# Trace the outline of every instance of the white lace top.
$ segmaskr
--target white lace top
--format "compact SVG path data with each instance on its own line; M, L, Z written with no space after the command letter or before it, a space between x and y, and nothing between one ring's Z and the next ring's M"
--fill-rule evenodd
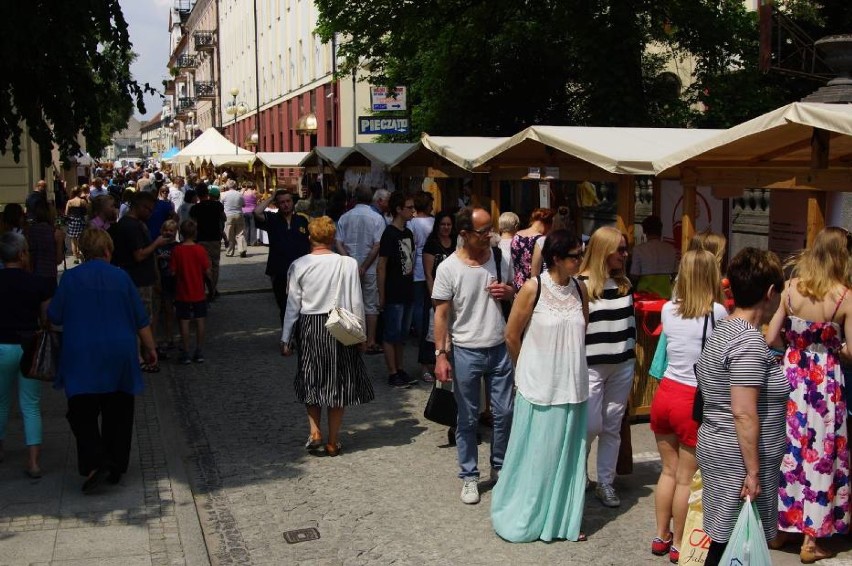
M580 404L588 399L588 376L585 347L585 323L582 310L582 301L577 284L572 281L566 286L557 286L546 271L541 274L541 293L524 337L515 374L516 384L521 395L531 403L539 405Z

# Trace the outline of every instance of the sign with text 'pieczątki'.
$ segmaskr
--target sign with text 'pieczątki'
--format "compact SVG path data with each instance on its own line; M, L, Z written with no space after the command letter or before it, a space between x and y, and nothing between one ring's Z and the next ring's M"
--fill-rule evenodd
M358 118L358 133L362 135L397 134L407 134L409 131L409 119L400 117L396 118L386 118L371 116L362 116Z
M371 108L373 112L388 111L407 110L406 91L406 87L402 86L396 86L393 92L385 86L370 86L371 96Z

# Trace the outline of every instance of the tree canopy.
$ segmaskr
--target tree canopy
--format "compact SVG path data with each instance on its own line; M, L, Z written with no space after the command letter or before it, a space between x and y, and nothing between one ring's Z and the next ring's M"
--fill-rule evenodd
M126 23L118 0L30 0L26 2L7 2L0 28L0 51L3 55L0 65L0 152L6 153L10 146L17 160L20 152L24 124L45 157L56 144L61 155L75 155L79 150L78 135L85 137L88 151L96 155L108 144L112 133L125 127L135 107L144 112L142 96L148 85L141 86L131 78L130 65L134 57Z
M531 124L618 126L689 126L726 127L814 91L819 84L790 76L761 74L757 69L759 37L756 13L745 10L742 0L443 0L315 0L320 13L318 32L326 41L338 35L341 73L367 68L372 84L408 85L413 137L420 131L445 135L510 135ZM794 0L800 7L807 4L812 22L829 15L826 9L814 2ZM686 68L692 83L681 89L672 65ZM839 10L849 18L852 9Z

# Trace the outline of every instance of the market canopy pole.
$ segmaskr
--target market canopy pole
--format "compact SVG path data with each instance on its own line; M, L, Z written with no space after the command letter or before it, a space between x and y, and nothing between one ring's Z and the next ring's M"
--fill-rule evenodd
M634 243L635 235L634 219L635 219L635 175L623 175L618 178L617 207L617 229L626 236L628 247L632 248Z

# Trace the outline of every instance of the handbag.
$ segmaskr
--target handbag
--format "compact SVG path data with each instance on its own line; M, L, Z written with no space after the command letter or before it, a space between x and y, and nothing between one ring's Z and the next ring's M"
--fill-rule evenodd
M39 329L28 339L22 342L23 353L20 362L20 371L24 377L42 381L53 382L57 374L61 340L58 332L47 329Z
M665 332L661 332L652 362L648 371L649 375L660 381L664 376L665 371L668 365L667 354L667 338Z
M366 336L361 318L345 308L338 306L338 302L341 290L343 258L340 259L337 280L337 286L332 306L329 312L325 327L334 338L345 346L350 346L361 343L366 342Z
M770 557L767 543L755 503L747 496L719 564L726 564L748 566L771 566L772 562Z
M703 393L699 385L696 385L696 390L693 402L692 414L693 420L700 425L703 421L704 400ZM705 315L703 331L701 351L703 352L706 341L708 320L715 330L715 319L711 312L711 314ZM696 377L696 384L698 375L697 362L693 366L694 373Z
M457 406L453 391L448 389L442 389L436 381L431 392L424 411L424 417L428 420L445 426L452 427L456 426L457 418Z

